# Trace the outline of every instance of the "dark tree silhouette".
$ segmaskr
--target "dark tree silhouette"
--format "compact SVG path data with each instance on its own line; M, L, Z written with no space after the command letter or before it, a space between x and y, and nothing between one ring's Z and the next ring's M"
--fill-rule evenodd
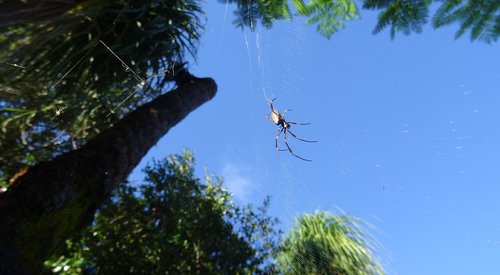
M263 273L269 270L271 263L268 258L277 245L280 233L274 228L278 220L267 215L269 204L269 198L265 199L262 205L255 207L248 205L242 206L233 201L233 197L223 186L223 179L214 175L206 174L203 180L195 176L194 165L194 156L187 150L180 155L171 155L164 159L151 161L143 170L145 176L144 181L120 184L114 192L113 197L100 208L93 224L76 237L67 241L65 250L45 263L54 273L63 274L172 274L248 274Z
M91 223L96 210L110 195L115 186L124 180L150 148L165 134L192 111L213 97L216 92L216 84L211 78L195 78L186 71L179 71L176 76L177 88L136 109L121 120L113 127L99 134L80 149L66 153L50 161L40 163L28 169L26 173L18 178L8 190L0 196L0 274L39 274L43 261L49 256L67 239Z

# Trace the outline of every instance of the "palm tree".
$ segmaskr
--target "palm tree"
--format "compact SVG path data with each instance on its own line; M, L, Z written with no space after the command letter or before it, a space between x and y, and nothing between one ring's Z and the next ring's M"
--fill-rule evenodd
M281 246L276 255L276 272L284 274L384 274L383 268L373 253L372 237L361 227L359 220L346 215L337 216L324 212L317 211L313 214L306 214L297 219L295 226L287 236Z
M76 234L90 224L98 207L107 199L119 183L124 181L147 152L167 132L196 108L214 97L217 89L215 82L209 78L196 78L178 67L174 78L178 87L162 95L131 112L112 127L98 134L80 148L58 156L49 161L39 163L27 169L25 173L17 178L5 192L0 194L0 269L0 274L39 274L44 260L51 256L65 240Z
M0 10L4 10L14 3L18 3L19 14L31 11L33 17L1 17L5 21L12 18L0 32L0 61L7 62L0 64L0 99L3 107L0 113L0 149L2 153L0 160L1 171L8 178L24 167L80 147L87 141L110 126L136 107L155 98L172 86L165 74L173 65L182 63L189 55L195 56L197 43L203 30L203 14L197 2L192 0L163 1L157 0L124 1L120 0L106 1L69 1L40 1L38 9L14 1L0 2ZM46 2L58 8L45 10ZM135 90L141 97L132 96L124 101Z
M195 78L181 65L187 52L194 55L196 42L202 29L200 21L201 11L194 1L182 0L171 2L156 0L132 1L60 1L40 2L41 11L53 12L52 16L14 17L2 18L0 37L0 60L4 61L0 69L1 120L0 145L2 152L0 159L1 175L12 176L19 167L35 164L12 178L10 188L0 196L0 274L39 274L43 261L70 237L77 233L90 223L96 210L109 196L112 190L124 180L145 154L161 137L197 107L210 100L216 94L216 83L210 78ZM139 88L144 88L142 100L131 100L118 104L129 92ZM0 10L14 3L25 12L37 13L36 7L22 5L21 1L1 2ZM44 10L45 4L61 4L60 8ZM127 57L127 63L119 57Z

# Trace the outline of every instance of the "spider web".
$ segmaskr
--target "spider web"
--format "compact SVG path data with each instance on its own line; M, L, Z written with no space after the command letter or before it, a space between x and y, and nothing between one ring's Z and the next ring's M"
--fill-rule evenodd
M217 174L225 177L225 184L240 202L257 204L267 195L272 195L271 214L279 218L285 231L292 227L296 217L304 211L311 212L319 207L333 207L334 205L320 206L314 201L306 204L303 200L303 195L316 184L305 180L320 160L314 158L318 153L325 142L321 139L320 126L312 119L314 91L305 91L307 79L303 78L304 49L306 43L304 21L298 18L277 27L281 30L264 30L257 26L255 31L244 30L238 34L241 40L236 43L236 50L245 51L247 66L236 71L235 75L228 60L232 59L229 41L237 30L227 22L230 1L226 1L221 22L213 25L220 29L215 42L216 46L215 54L201 50L200 67L193 67L193 74L214 77L220 86L218 95L212 104L217 107L206 106L207 112L196 112L178 126L175 132L160 141L157 147L152 149L128 179L133 182L142 178L140 171L151 158L162 158L169 152L179 152L187 146L194 150L198 162L197 171L203 171L202 166L208 167ZM274 144L277 130L272 121L266 120L266 115L270 110L267 102L268 98L276 98L275 107L279 112L289 108L294 110L285 114L290 121L311 122L310 126L293 126L294 133L305 139L319 140L319 144L307 144L288 136L289 143L297 155L312 159L311 163L305 162L284 151L276 151ZM133 97L140 97L142 88L160 74L142 78L127 58L119 55L111 49L105 41L100 41L94 45L74 64L68 64L69 68L48 90L56 89L77 66L88 61L88 57L96 47L104 47L137 82L137 88L131 91L126 91L123 100L110 107L107 117ZM229 74L238 78L242 83L233 84ZM63 106L56 115L69 108L74 108L78 106ZM204 135L193 135L194 129L201 129ZM7 63L16 68L27 69L23 65ZM280 148L284 147L282 134L279 144ZM218 103L219 98L224 104Z
M209 31L203 38L208 46L200 48L199 66L193 67L193 74L212 77L219 83L219 92L215 100L193 114L146 156L145 161L153 157L161 158L168 152L178 152L186 146L194 150L198 163L197 172L204 166L225 178L225 184L239 202L257 203L266 195L272 195L271 214L279 217L285 231L291 228L297 215L319 209L335 210L337 205L348 209L348 213L363 213L365 219L380 212L388 220L393 216L424 231L429 229L413 223L408 216L415 216L426 221L431 216L440 216L439 224L449 219L463 219L457 212L468 213L474 208L480 215L496 218L500 212L494 205L489 205L491 211L476 205L478 201L466 196L459 196L461 190L467 193L481 192L482 187L472 186L475 178L467 180L468 167L475 161L489 167L484 158L493 164L499 159L486 151L498 152L494 143L477 152L483 159L469 153L470 162L464 158L469 147L480 148L476 132L469 133L460 123L464 117L480 115L484 108L494 114L494 105L480 104L475 91L480 84L469 84L476 78L489 82L470 66L467 74L454 77L450 83L431 81L439 89L416 81L427 74L397 61L397 57L417 67L415 57L401 49L421 42L419 38L383 44L396 58L392 59L386 55L376 66L358 61L366 57L366 46L350 49L348 53L354 55L356 49L362 57L352 60L335 60L330 78L321 80L325 90L320 93L307 88L314 81L308 73L310 31L300 19L277 24L269 31L256 26L256 31L236 30L228 22L229 0L219 13L220 17L212 16ZM311 126L293 127L294 133L303 138L318 140L318 144L305 144L290 137L290 145L298 155L312 159L311 163L305 162L286 152L276 152L274 145L277 128L266 116L270 111L266 98L275 98L276 110L294 109L285 115L290 121L311 122ZM456 222L456 227L445 232L463 241L463 234L473 232L473 228L460 231L464 224ZM433 116L425 117L445 89L453 95L434 109ZM361 91L354 88L344 91L336 87L350 87L361 81L374 83L370 90ZM121 104L133 96L140 96L141 84L150 80L135 77L138 82L138 91L128 91ZM497 130L473 129L483 134L483 142L499 136ZM486 182L499 177L483 168L476 168L485 173L474 174ZM109 50L134 77L135 71L126 58L118 56ZM350 71L353 75L342 74L342 67L348 62L356 63L359 69ZM481 243L498 247L498 234L493 234ZM457 194L469 208L459 208L450 194ZM399 73L406 70L406 75L397 80L386 76ZM499 102L497 97L482 95L486 102ZM320 101L329 101L329 109L318 110L316 106L326 106ZM375 49L384 37L372 40ZM454 107L459 115L449 113L448 108ZM436 60L428 60L429 64L442 65ZM433 232L426 232L419 240L425 239ZM485 228L492 225L486 221L480 220ZM405 94L406 89L413 89L414 95ZM429 106L424 109L415 109L414 105ZM424 117L425 123L419 124L418 116ZM422 163L410 162L411 158L420 159ZM490 184L483 190L496 190ZM430 204L433 199L446 202ZM318 180L317 173L322 175L321 182L311 181ZM335 129L351 131L347 135ZM472 100L457 101L462 96ZM409 175L403 175L396 169L401 169ZM142 177L136 171L131 177ZM447 156L451 156L449 162L442 161ZM398 219L392 226L401 226ZM436 167L428 166L425 162L433 163ZM23 64L9 64L17 68ZM459 77L461 83L453 87ZM356 109L362 116L348 109ZM436 127L436 121L445 121ZM376 136L385 136L390 142ZM376 214L371 220L379 221ZM450 64L457 61L449 58ZM474 120L478 125L483 120ZM285 146L280 138L280 147ZM354 146L365 148L359 151ZM417 210L411 206L419 205Z
M82 62L86 60L89 55L96 47L101 46L106 48L109 52L112 55L118 60L126 72L129 72L138 83L136 88L131 92L120 102L110 109L106 116L110 115L127 102L133 97L138 95L142 89L144 89L145 85L152 81L154 78L163 76L166 73L171 71L175 64L173 61L170 68L166 68L161 73L153 74L144 79L131 67L107 45L103 40L99 40L96 44L87 51L76 63L72 65L70 69L63 74L54 84L49 87L49 90L53 90ZM65 106L57 111L56 116L60 115L59 111L60 112L69 106Z

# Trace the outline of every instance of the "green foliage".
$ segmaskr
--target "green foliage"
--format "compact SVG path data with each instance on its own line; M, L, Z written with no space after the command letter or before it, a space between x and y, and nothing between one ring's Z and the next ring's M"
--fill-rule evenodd
M459 29L454 37L459 38L466 32L470 30L470 36L472 40L481 40L489 43L497 40L500 35L500 2L496 0L441 0L436 2L441 3L432 19L433 26L437 28L454 23L459 23ZM422 31L422 26L426 23L429 16L429 7L433 0L365 0L363 7L367 9L382 9L379 17L379 21L376 26L374 32L378 33L389 26L392 39L397 31L409 34L414 31L418 33Z
M268 28L272 27L272 23L277 20L290 19L291 15L287 0L279 0L275 1L263 0L219 0L219 2L224 3L236 4L237 8L235 12L236 19L233 22L236 26L242 28L246 26L254 29L259 21L260 21L262 25Z
M194 161L191 153L183 152L182 156L171 156L161 161L155 161L144 169L146 175L145 182L138 185L125 184L118 188L111 200L102 207L96 216L94 224L79 237L68 241L66 249L62 255L54 257L45 263L54 273L80 274L84 271L91 274L229 274L261 272L268 268L267 259L272 250L276 248L278 233L274 228L278 220L265 215L270 201L265 200L263 205L255 209L250 205L242 207L235 205L231 200L231 194L222 188L222 178L207 175L203 184L194 174Z
M326 212L317 212L313 215L307 214L297 219L295 226L285 239L277 254L277 259L276 268L278 272L285 274L384 274L383 268L376 259L372 251L372 246L370 243L371 237L361 226L359 220L348 216L338 216L332 215Z
M381 10L378 20L373 32L378 33L389 27L391 39L398 31L408 35L413 32L420 33L429 18L429 7L434 2L440 2L441 4L436 13L432 18L433 26L436 28L453 23L458 22L460 27L456 34L457 38L470 31L472 40L479 39L488 42L496 41L500 35L500 2L496 0L442 0L438 1L428 0L363 0L363 9ZM260 0L218 0L225 3L236 3L237 8L235 13L236 17L235 24L240 27L249 27L254 30L259 20L264 27L271 27L274 21L290 19L294 16L302 16L307 18L306 25L317 25L317 31L322 35L328 38L340 29L344 28L345 22L359 18L359 12L353 0L312 0L308 1L300 0L291 0L291 5L285 0L276 1Z
M344 28L344 22L359 18L358 10L354 2L350 0L342 0L332 1L316 0L310 1L306 4L301 0L293 0L294 5L297 10L299 15L309 17L305 24L310 25L318 24L317 31L322 35L328 38L340 29Z
M140 81L139 76L143 79L153 74L161 74L171 61L183 58L185 50L194 56L202 25L199 18L203 13L195 1L187 0L170 1L169 3L159 0L142 0L138 1L110 0L106 1L88 0L58 20L52 21L47 24L29 25L12 28L3 33L4 37L1 48L17 48L3 58L11 63L21 64L27 68L15 80L34 79L39 82L43 80L48 87L53 87L62 94L67 89L72 90L76 87L91 90L109 90L113 88L132 88ZM100 41L104 42L120 57L127 58L127 62L138 75L131 74ZM60 79L71 67L71 73L63 79L70 84L58 83ZM108 81L113 78L119 81Z
M488 42L496 41L500 35L500 2L496 0L471 0L467 1L459 0L448 0L443 3L437 11L432 24L437 28L458 21L460 25L460 27L456 34L456 38L461 37L469 29L471 33L471 39L474 40L478 39Z
M42 24L28 24L13 26L0 30L0 152L0 172L8 178L21 168L77 147L108 127L125 113L136 106L157 96L169 85L164 75L173 62L181 62L188 53L195 57L197 44L203 30L204 14L195 0L177 0L173 1L151 0L128 1L124 0L87 0L67 13ZM140 99L127 96L142 88ZM110 50L122 59L123 64Z
M407 35L414 31L418 33L422 32L422 27L427 21L431 0L366 0L364 3L363 8L370 9L385 9L379 14L378 21L373 33L378 33L389 26L391 38L395 38L395 33L400 31Z
M271 27L274 21L291 19L294 15L308 18L306 22L307 25L313 25L317 24L317 31L325 37L329 38L339 29L344 28L344 22L359 18L358 10L353 0L311 0L306 3L302 0L293 0L292 5L296 12L292 13L292 9L286 0L273 1L265 0L227 0L229 1L219 0L220 2L229 3L236 3L236 10L235 12L236 18L234 22L237 27L248 27L254 30L259 20L263 26L267 28Z

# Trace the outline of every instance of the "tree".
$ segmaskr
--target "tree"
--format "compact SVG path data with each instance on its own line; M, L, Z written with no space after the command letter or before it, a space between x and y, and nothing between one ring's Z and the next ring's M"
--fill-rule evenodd
M285 238L277 253L277 261L275 269L279 272L285 274L383 274L384 270L373 254L373 248L370 242L371 237L368 234L360 225L360 221L347 215L337 216L324 212L317 211L313 214L306 214L298 218L294 227L291 231Z
M44 259L54 252L67 239L89 225L98 207L109 198L111 193L119 183L124 181L129 174L151 147L167 132L197 107L213 98L216 92L216 83L210 78L197 78L191 75L185 70L177 68L174 77L178 87L134 110L109 129L100 133L79 149L60 155L49 161L37 163L16 179L6 191L0 194L0 256L3 260L0 264L0 274L38 274Z
M10 25L0 31L0 93L1 97L0 122L0 168L0 173L7 180L22 168L78 148L113 124L138 106L154 99L172 87L170 80L165 74L169 72L174 64L181 64L188 53L195 57L197 42L203 30L202 13L195 0L179 0L172 3L158 0L130 1L89 1L82 1L77 5L71 1L49 2L63 7L31 12L37 14L56 13L45 16L47 20L34 24L29 21ZM0 2L0 11L5 8L16 1ZM61 10L69 9L67 5L77 6L60 16ZM141 92L141 97L130 96L132 91ZM24 1L19 1L19 10L25 9ZM33 15L24 20L39 18Z
M196 78L185 70L179 75L171 69L184 62L188 54L195 56L197 43L203 29L203 13L197 0L136 0L93 0L43 1L37 6L31 1L13 0L0 2L0 11L21 11L11 15L0 14L0 127L0 180L4 182L11 178L11 187L0 195L0 257L7 260L0 262L0 273L36 273L43 259L61 245L65 239L88 225L96 209L108 198L115 187L122 182L147 151L163 135L192 111L215 95L216 87L214 80ZM464 30L472 28L473 37L483 38L487 41L496 40L500 31L497 1L473 1L447 0L440 12L445 20L434 20L436 26L458 21ZM318 31L328 37L347 21L357 17L357 9L352 0L319 1L296 1L291 2L296 11L294 15L308 17L308 24L318 24ZM397 30L417 30L426 19L426 10L431 0L364 0L364 8L388 9L380 21L380 30L391 24ZM236 24L253 28L257 19L269 28L275 20L288 19L293 15L288 1L229 1L236 4ZM140 89L141 97L133 97ZM171 80L176 80L175 90Z
M180 64L185 52L194 49L201 26L199 22L200 10L189 0L170 3L163 1L89 1L82 2L56 2L64 7L45 10L57 16L27 16L18 23L15 17L7 17L17 22L8 22L2 17L2 26L6 26L0 33L0 60L9 62L3 63L0 84L1 127L0 142L2 153L0 158L1 174L4 179L11 178L12 185L0 195L0 274L38 274L44 259L63 244L64 240L79 232L90 223L97 208L108 198L115 187L124 180L145 154L164 134L192 111L215 95L216 85L212 79L200 79L189 74ZM121 102L126 94L139 87L146 87L144 100L129 100ZM0 10L12 4L17 4L19 9L25 8L24 1L1 2ZM127 63L118 57L129 53ZM36 24L29 23L30 18L36 20ZM75 7L67 9L67 3ZM172 90L163 94L166 89Z
M250 205L240 207L231 201L231 195L222 186L223 178L207 175L203 184L194 174L194 160L191 152L185 151L180 155L172 156L160 161L154 161L144 169L145 182L137 185L128 183L119 186L110 200L99 210L94 223L79 236L68 241L64 254L52 258L47 264L55 273L80 274L84 271L91 274L245 274L263 271L270 266L266 260L270 253L277 246L278 232L274 229L277 219L266 216L269 198L256 210Z

